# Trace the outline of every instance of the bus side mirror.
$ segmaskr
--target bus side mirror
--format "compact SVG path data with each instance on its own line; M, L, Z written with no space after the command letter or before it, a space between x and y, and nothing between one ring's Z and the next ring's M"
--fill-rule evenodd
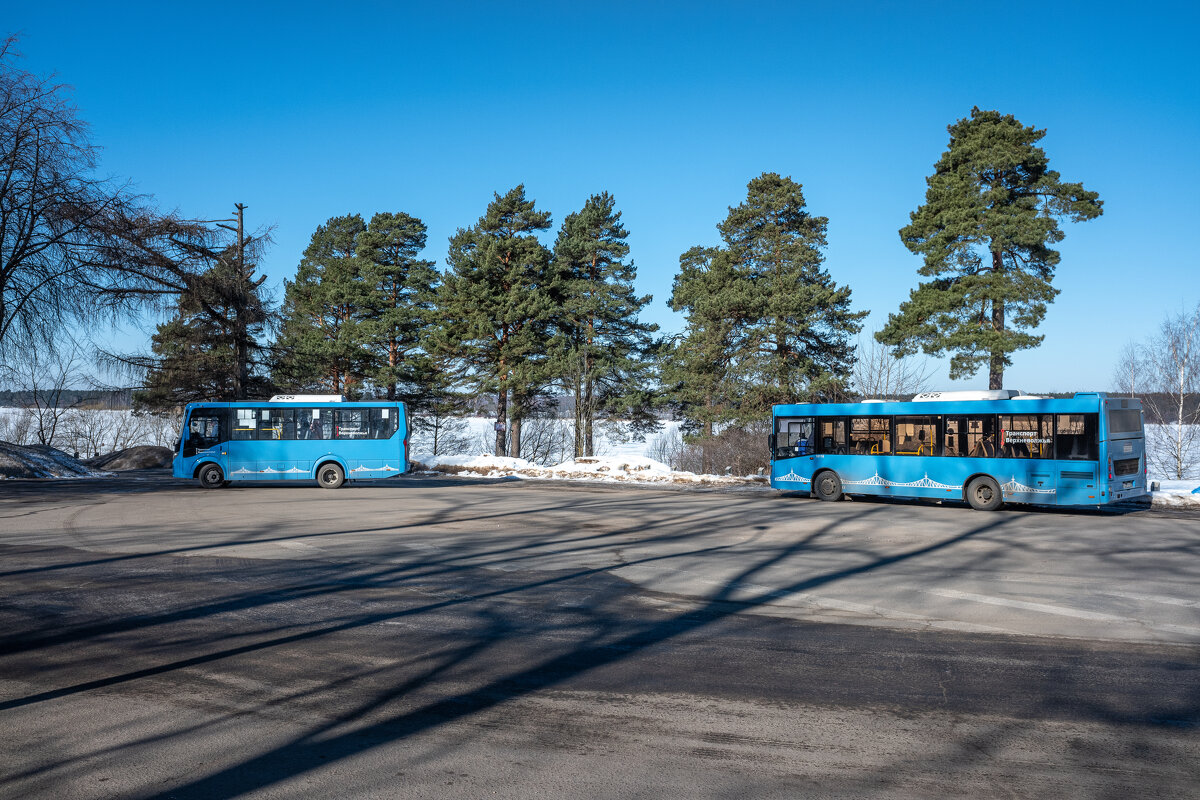
M776 450L777 437L774 433L769 435L768 440L769 450L773 458Z

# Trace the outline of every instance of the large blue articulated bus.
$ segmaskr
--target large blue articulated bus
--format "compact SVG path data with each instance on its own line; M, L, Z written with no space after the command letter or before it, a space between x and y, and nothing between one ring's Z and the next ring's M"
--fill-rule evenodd
M185 408L181 433L173 463L174 477L197 479L202 487L217 488L241 480L316 480L321 487L338 488L347 480L390 478L408 472L408 420L404 403L392 401L346 402L337 395L278 395L269 401L191 403Z
M825 501L852 494L965 501L978 510L995 510L1004 502L1066 506L1100 506L1148 494L1141 402L1135 399L1110 398L1100 393L1077 393L1070 399L1027 397L1009 389L986 392L932 392L919 395L911 402L878 402L778 405L773 410L771 486L782 489L805 490Z

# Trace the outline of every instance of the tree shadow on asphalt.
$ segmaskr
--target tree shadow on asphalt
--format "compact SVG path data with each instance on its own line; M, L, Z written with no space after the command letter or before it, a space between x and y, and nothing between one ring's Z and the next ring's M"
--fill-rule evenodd
M184 669L276 653L282 658L290 647L336 642L339 636L373 625L395 623L453 612L474 621L474 627L422 653L417 668L411 660L328 679L316 688L284 694L261 703L260 709L300 703L336 689L360 698L284 743L151 797L174 798L228 797L264 789L387 744L402 741L544 691L565 686L676 643L690 643L735 621L750 625L742 615L828 585L927 557L972 540L1003 534L1016 516L987 516L967 531L899 552L883 553L864 542L826 542L846 525L868 523L886 512L886 505L866 504L844 508L809 507L818 528L784 544L752 539L738 548L747 564L681 613L655 613L631 603L629 587L612 575L614 570L715 555L731 545L703 543L703 530L744 521L744 510L735 505L720 512L707 508L588 534L563 529L528 535L518 543L430 555L410 552L402 563L321 563L244 565L220 587L235 590L206 602L105 621L18 631L0 637L0 652L8 656L64 645L72 648L125 633L142 642L154 664L0 703L5 710L162 676L186 680ZM1019 696L1009 704L1020 715L1057 715L1127 725L1196 725L1200 720L1200 701L1194 688L1125 708L1088 695L1067 664L1008 689ZM252 610L271 609L281 617L297 604L320 602L312 619L260 628L250 642L225 646L248 632L234 629L220 641L192 642L205 651L185 658L155 660L173 646L153 647L153 635L165 642L179 624ZM576 557L610 551L632 535L642 544L687 546L678 550L591 568L532 573L532 559ZM802 558L826 547L860 558L854 566L805 573L774 589L757 591L758 576L784 567L806 569ZM433 525L509 521L514 514L470 502L380 530ZM140 570L162 569L155 560L204 549L183 548L66 564L63 569L88 570L138 561ZM817 630L897 642L915 635L750 619L752 624ZM520 511L521 516L556 510L613 509L613 499L570 499ZM209 547L273 540L268 527ZM566 612L545 607L565 588L577 598ZM393 593L369 611L363 601L382 589ZM505 668L514 648L534 663ZM367 527L312 534L316 537L376 531ZM204 571L203 557L195 563L200 581L221 573L220 569ZM802 700L829 703L815 684ZM60 763L46 765L39 773L72 768ZM12 578L39 572L17 569L3 574ZM464 593L459 586L475 583L488 588ZM31 777L29 773L4 779L0 786ZM1034 643L1026 646L1034 658L1045 656ZM916 705L933 704L922 688ZM623 501L635 517L637 501ZM194 735L196 726L171 736ZM469 684L449 693L440 687Z

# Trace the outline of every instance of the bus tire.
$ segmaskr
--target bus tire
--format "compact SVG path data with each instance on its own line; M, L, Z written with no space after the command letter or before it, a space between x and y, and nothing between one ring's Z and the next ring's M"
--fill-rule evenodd
M984 511L993 511L998 509L1002 504L1003 499L999 485L993 478L986 476L980 476L972 480L967 486L967 501L973 509Z
M835 501L840 500L843 494L841 481L837 474L831 470L826 470L819 473L813 480L813 491L817 498L824 501Z
M197 478L202 488L211 489L221 488L227 484L223 471L219 465L212 463L207 463L202 466L197 474Z
M317 471L317 479L320 486L327 489L336 489L342 486L345 481L345 477L343 469L336 462L328 462L321 465Z

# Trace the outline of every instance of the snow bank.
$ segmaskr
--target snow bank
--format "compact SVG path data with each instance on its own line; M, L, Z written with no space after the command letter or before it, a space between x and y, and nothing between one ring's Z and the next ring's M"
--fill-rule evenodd
M1158 490L1152 493L1152 505L1160 507L1183 508L1183 507L1200 508L1200 482L1192 480L1183 481L1160 481Z
M89 467L60 450L44 445L21 446L0 441L0 480L12 478L70 478L111 477L114 473Z
M467 477L544 479L542 480L582 480L615 483L733 486L767 486L767 476L740 476L706 475L671 470L667 465L643 456L621 457L582 457L551 466L543 467L521 459L491 456L437 456L423 462L423 466L436 472Z

